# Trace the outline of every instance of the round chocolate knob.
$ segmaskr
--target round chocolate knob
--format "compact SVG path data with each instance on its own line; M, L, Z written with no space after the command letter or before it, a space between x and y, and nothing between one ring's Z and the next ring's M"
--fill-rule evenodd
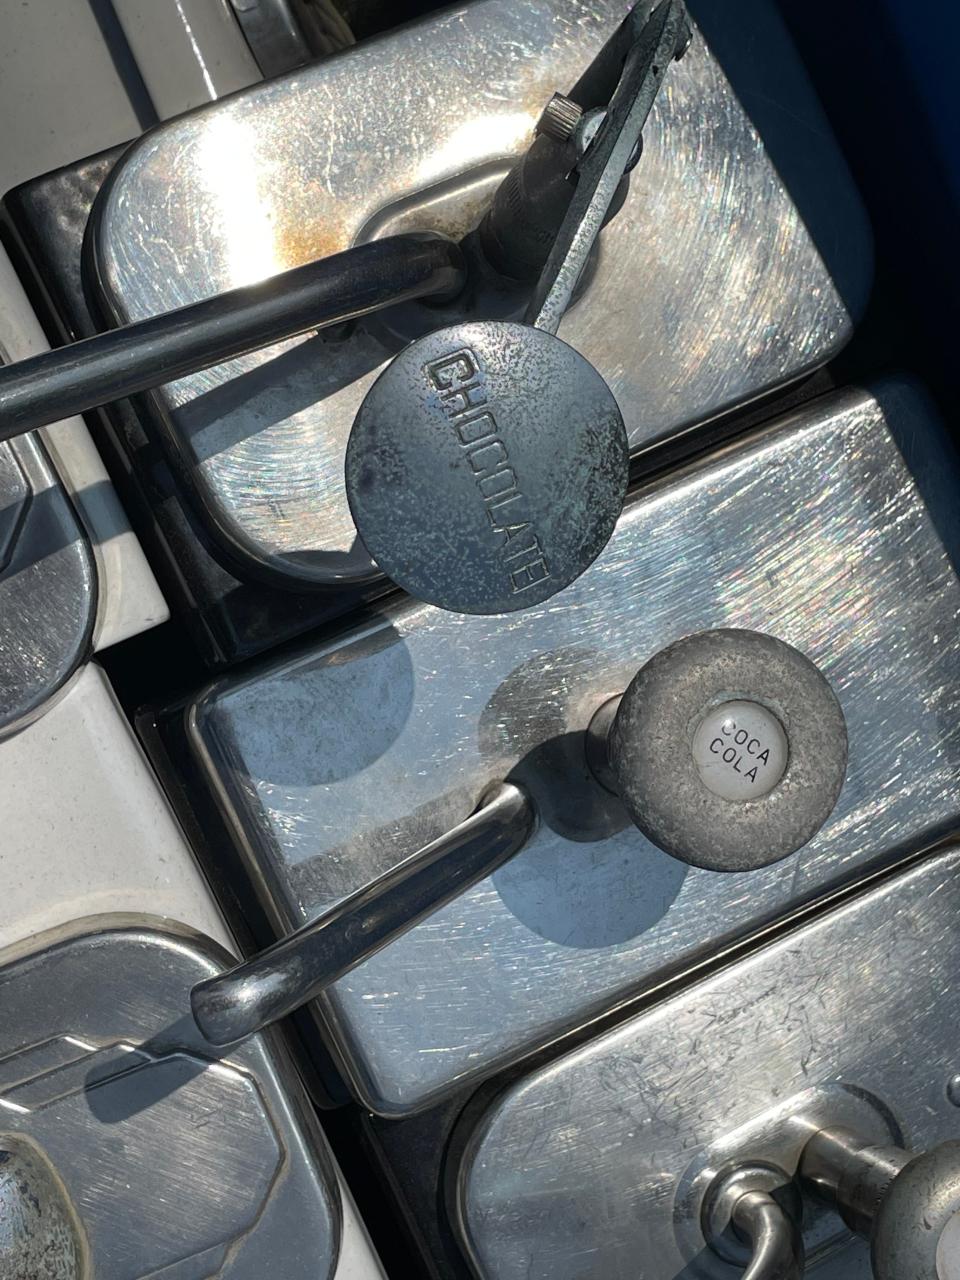
M871 1236L871 1257L876 1280L958 1280L960 1276L960 1141L949 1141L909 1161L893 1180L876 1210Z
M656 846L691 865L720 871L748 871L779 861L807 843L830 816L844 782L847 759L847 736L843 713L827 680L803 654L776 638L748 630L718 629L685 637L657 654L640 671L621 698L608 734L606 783L616 790L633 821Z
M589 362L553 334L524 325L492 321L458 324L417 340L400 353L374 383L359 410L347 448L345 475L349 505L362 542L384 573L418 599L461 613L499 614L540 604L577 578L606 546L622 507L628 475L628 446L622 417L611 391Z

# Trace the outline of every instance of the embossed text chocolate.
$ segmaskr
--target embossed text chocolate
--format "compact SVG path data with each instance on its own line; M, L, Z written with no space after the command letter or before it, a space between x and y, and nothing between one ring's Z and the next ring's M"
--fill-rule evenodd
M493 535L503 538L502 557L514 593L519 593L552 576L539 538L525 511L526 504L504 440L492 411L479 357L471 348L462 348L424 365L424 371L439 394L442 407L454 426L459 443L471 468Z

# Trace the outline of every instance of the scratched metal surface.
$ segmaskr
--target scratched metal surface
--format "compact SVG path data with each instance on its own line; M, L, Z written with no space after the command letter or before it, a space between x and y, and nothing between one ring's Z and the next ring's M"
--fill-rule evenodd
M462 1237L483 1280L718 1280L738 1273L703 1249L701 1234L685 1217L689 1179L724 1137L736 1143L765 1116L802 1113L813 1090L836 1096L838 1085L884 1106L905 1144L918 1151L960 1135L960 1114L945 1090L957 1070L960 997L956 976L960 955L960 854L955 847L760 952L557 1061L508 1090L480 1122L461 1163L456 1201ZM868 1245L847 1239L811 1255L807 1271L822 1280L871 1280ZM847 1111L857 1098L836 1100Z
M739 935L957 820L960 809L955 780L960 759L960 584L885 423L880 402L863 390L827 397L735 448L633 495L606 551L576 583L539 609L506 617L467 617L409 603L360 630L213 684L187 712L187 729L201 772L230 820L254 881L280 933L298 926L468 815L489 783L518 768L543 813L540 832L514 861L339 982L318 1005L357 1092L373 1110L389 1114L413 1110L710 952L726 937ZM822 668L843 706L849 733L849 772L834 815L810 844L784 862L750 874L727 876L686 867L648 844L590 778L583 762L583 732L599 704L622 689L650 656L681 635L716 626L757 628L795 645ZM906 388L880 391L900 433L922 443L930 425L926 403Z
M38 438L31 433L0 445L0 737L18 729L40 714L52 697L60 691L90 651L97 604L97 575L91 546ZM5 362L5 353L0 348L0 363Z
M134 145L115 171L94 212L92 241L98 287L117 322L140 319L392 231L419 226L460 234L474 225L499 176L528 143L539 110L555 89L570 86L624 12L624 0L478 0L166 124ZM587 297L565 319L560 333L604 374L620 403L634 449L662 440L799 376L830 358L845 341L870 287L870 231L824 117L770 0L696 0L690 7L723 51L719 62L700 36L681 64L673 67L646 131L646 148L627 205L604 236L601 260ZM253 568L306 584L364 577L372 569L349 517L342 477L347 435L363 395L396 347L362 326L352 337L312 337L282 344L168 385L152 397L152 411L184 477L232 554Z
M77 1226L86 1274L102 1280L130 1280L161 1273L182 1280L258 1280L267 1275L317 1280L333 1275L339 1253L340 1201L332 1174L303 1124L307 1110L260 1036L224 1054L215 1062L189 1016L188 988L221 967L202 944L112 916L91 931L70 937L30 939L31 952L0 967L0 1145L26 1146L49 1173L38 1189L53 1198L49 1211ZM17 1276L36 1273L16 1268L17 1248L28 1258L30 1239L17 1240L18 1214L11 1215L2 1257Z

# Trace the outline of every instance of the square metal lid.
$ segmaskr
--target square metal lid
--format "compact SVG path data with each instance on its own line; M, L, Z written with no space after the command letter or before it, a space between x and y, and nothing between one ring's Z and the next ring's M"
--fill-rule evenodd
M431 228L459 235L470 229L512 159L528 145L539 113L553 91L570 87L624 13L622 0L477 0L258 86L152 130L131 147L113 172L93 210L91 243L96 282L107 310L118 323L138 320L397 230ZM864 213L815 96L771 0L743 0L737 7L703 0L690 6L702 29L655 106L627 205L604 235L596 277L560 332L602 372L620 403L634 450L667 440L825 363L844 344L865 301L872 274L871 241ZM362 396L396 346L375 323L347 334L290 341L167 385L150 397L151 411L186 483L231 560L259 574L300 586L366 578L373 570L348 514L342 475L346 439Z
M809 1129L789 1125L798 1115L825 1125L847 1126L878 1144L904 1145L917 1152L960 1134L960 1118L950 1084L956 1074L957 983L960 851L955 847L874 888L531 1075L505 1092L476 1124L457 1174L455 1215L477 1275L485 1280L672 1280L689 1276L721 1280L738 1273L704 1245L698 1210L710 1169L766 1157L792 1173ZM837 1215L809 1199L803 1209L808 1271L822 1280L872 1280L869 1244L853 1240Z
M191 1021L188 995L192 984L222 969L226 953L190 931L159 931L143 918L104 916L30 940L31 953L19 955L0 968L0 998L5 1012L0 1039L0 1176L24 1162L29 1175L20 1193L37 1195L38 1235L51 1214L72 1222L79 1253L98 1280L131 1280L160 1273L182 1280L200 1280L213 1275L242 1280L277 1274L295 1280L328 1280L336 1269L340 1246L340 1192L295 1080L281 1068L265 1037L257 1036L225 1053L214 1054ZM19 1229L15 1187L0 1177L0 1199L15 1198L3 1252L8 1261Z
M409 602L347 634L213 684L188 709L185 729L202 778L226 814L255 886L280 933L298 927L467 816L489 784L518 768L542 811L539 833L513 861L336 984L316 1006L354 1087L370 1109L389 1115L412 1111L716 952L720 946L945 829L957 820L956 772L960 761L960 584L925 504L891 434L929 443L938 428L923 397L897 386L826 397L713 457L633 494L607 550L579 580L543 607L507 619L459 616ZM596 709L661 648L685 634L719 625L767 631L806 653L829 678L845 712L849 736L849 773L836 810L812 842L784 862L747 875L691 870L647 843L587 773L582 734Z

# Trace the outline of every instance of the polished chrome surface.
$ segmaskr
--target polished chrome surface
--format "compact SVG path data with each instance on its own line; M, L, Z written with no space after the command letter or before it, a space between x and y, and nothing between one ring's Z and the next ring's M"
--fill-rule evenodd
M847 1243L857 1224L845 1218L843 1223L823 1197L803 1194L799 1175L814 1139L827 1128L841 1126L860 1133L866 1143L888 1148L903 1140L901 1131L882 1101L858 1086L830 1083L787 1093L774 1105L765 1107L745 1122L717 1134L711 1142L699 1144L691 1151L674 1199L674 1215L680 1251L688 1255L698 1252L704 1239L721 1258L743 1268L752 1252L729 1226L731 1199L737 1185L763 1186L762 1169L772 1170L763 1189L777 1191L777 1198L801 1227L805 1254L821 1255ZM803 1182L804 1191L811 1191L810 1183Z
M100 1280L130 1280L160 1274L182 1280L276 1276L319 1280L333 1275L339 1251L340 1205L335 1183L310 1134L303 1102L260 1038L222 1057L205 1045L187 1013L189 987L222 967L201 942L154 931L147 925L104 918L97 929L65 940L30 939L39 949L0 968L0 1142L27 1142L55 1173L65 1203L73 1207L89 1260L89 1274Z
M31 435L0 444L0 736L19 728L41 713L49 701L66 683L91 650L97 606L97 580L93 551L40 441Z
M92 239L100 292L118 323L141 319L383 234L426 227L457 235L476 223L509 163L529 145L537 118L553 92L574 82L624 14L623 0L478 0L248 91L150 132L127 152L95 210ZM870 285L870 235L840 156L770 0L742 0L735 15L724 5L725 57L734 85L699 37L671 73L644 131L646 146L626 205L603 237L598 269L584 300L565 317L560 334L599 369L621 404L634 449L662 440L819 366L843 344ZM349 517L342 478L347 435L361 400L396 343L362 329L351 335L287 343L169 385L152 398L153 412L180 466L234 557L305 584L370 572ZM747 112L751 112L773 143L768 152Z
M804 1257L802 1245L796 1224L769 1193L758 1191L746 1191L733 1206L732 1219L738 1231L749 1241L752 1257L742 1280L804 1280Z
M702 1165L717 1142L737 1147L743 1131L772 1113L778 1129L784 1114L801 1114L810 1091L847 1095L855 1109L869 1101L881 1120L885 1113L911 1146L921 1148L960 1132L960 1117L946 1090L956 1068L960 994L955 979L960 956L956 921L960 903L960 855L955 847L866 893L535 1073L506 1092L480 1122L463 1157L456 1197L460 1230L482 1280L689 1280L736 1275L707 1247L685 1196L690 1169ZM809 1246L807 1274L822 1280L870 1280L867 1246L835 1231Z
M191 1005L196 1022L208 1041L226 1045L252 1034L301 1007L338 979L476 882L490 874L522 848L536 828L536 815L527 795L513 784L501 783L487 794L476 812L439 839L401 862L384 876L342 901L330 912L254 958L196 985L191 992Z
M960 1140L945 1141L923 1154L909 1151L900 1146L877 1146L850 1129L831 1127L814 1134L804 1149L799 1170L805 1189L821 1196L839 1213L850 1228L869 1240L875 1280L952 1280L960 1274Z
M955 785L960 755L960 583L884 420L915 444L935 429L925 401L902 388L837 393L711 459L635 492L604 554L577 582L545 606L506 619L458 616L407 602L332 642L307 648L214 684L189 710L185 722L200 768L228 821L279 936L301 926L454 825L490 783L509 777L528 788L542 817L537 835L512 862L329 989L319 1008L355 1089L377 1112L407 1112L714 952L719 946L955 823L960 809ZM646 659L680 636L720 625L760 630L794 645L818 665L839 698L850 738L847 780L831 818L809 845L785 861L745 876L690 869L647 843L588 771L583 735L597 707L623 689Z
M751 1159L748 1163L725 1167L716 1175L701 1209L699 1226L704 1239L719 1256L736 1265L749 1267L743 1280L789 1280L780 1273L799 1264L798 1279L802 1276L805 1248L800 1225L803 1217L803 1203L796 1183L780 1166Z

